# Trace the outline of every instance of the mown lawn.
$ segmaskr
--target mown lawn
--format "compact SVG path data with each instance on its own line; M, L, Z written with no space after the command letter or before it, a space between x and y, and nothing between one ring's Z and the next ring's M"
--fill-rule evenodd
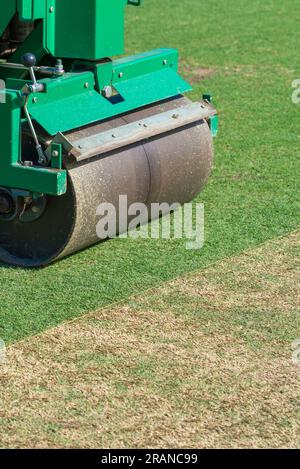
M213 92L220 115L220 134L215 142L216 154L214 173L206 189L199 199L205 203L206 217L206 245L201 251L186 251L185 241L115 240L92 248L42 270L24 270L1 266L0 336L8 343L36 333L90 310L97 309L166 280L206 266L220 259L295 229L300 223L299 161L300 109L291 102L291 81L300 77L298 46L300 39L300 8L297 0L251 0L212 0L208 3L203 0L175 1L145 0L142 8L130 8L128 12L128 54L163 46L179 47L182 61L182 71L186 78L191 75L194 88L191 98L196 99L205 91Z
M294 343L300 332L299 310L300 306L299 277L300 230L282 238L276 239L210 266L148 290L147 295L136 295L120 304L93 312L10 346L7 351L6 365L0 367L0 447L11 448L280 448L299 448L300 441L299 382L300 365L292 358Z

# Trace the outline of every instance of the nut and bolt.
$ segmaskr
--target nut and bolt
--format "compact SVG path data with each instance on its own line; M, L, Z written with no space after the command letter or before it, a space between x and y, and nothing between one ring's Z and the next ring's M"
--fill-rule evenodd
M55 70L57 75L63 75L64 73L64 68L63 64L62 59L57 59L55 66Z

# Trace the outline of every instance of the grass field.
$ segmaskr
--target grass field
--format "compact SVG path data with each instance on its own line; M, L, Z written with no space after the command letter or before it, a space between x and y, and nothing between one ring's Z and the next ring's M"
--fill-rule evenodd
M191 96L195 100L205 91L213 92L220 115L220 134L215 143L216 157L213 175L205 191L198 199L206 204L206 245L200 252L187 251L183 241L116 240L89 249L43 270L30 271L1 266L0 336L8 343L36 333L89 311L111 304L159 283L203 267L269 239L280 236L296 228L300 223L299 158L299 108L291 103L291 81L300 76L298 52L300 11L296 0L251 0L231 0L217 1L187 0L182 2L152 0L144 2L143 8L128 8L128 29L127 51L133 53L163 46L179 47L182 73L193 82L194 90Z
M300 280L299 273L300 237L300 192L299 187L300 159L300 108L291 102L292 81L300 77L298 45L300 41L300 10L298 0L212 0L208 2L201 0L144 0L142 8L128 8L127 54L164 46L179 48L181 57L181 73L195 86L190 98L196 100L205 92L212 92L220 115L220 131L215 143L216 155L212 177L198 200L205 203L206 243L201 251L187 251L184 240L169 241L118 239L91 248L42 270L24 270L1 265L0 337L8 344L6 365L0 366L0 447L10 448L65 447L120 447L229 448L300 447L299 400L299 367L292 363L292 342L300 336Z
M7 364L0 369L0 447L100 448L258 448L271 447L300 448L299 369L292 361L292 343L299 333L300 285L299 276L300 230L281 239L268 242L261 246L160 286L119 305L92 313L11 346L8 351Z

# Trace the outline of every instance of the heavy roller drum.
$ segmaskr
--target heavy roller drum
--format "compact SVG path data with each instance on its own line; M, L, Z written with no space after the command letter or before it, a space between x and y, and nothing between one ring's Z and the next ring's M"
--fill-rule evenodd
M0 260L17 266L32 267L42 266L99 242L95 227L98 221L97 208L102 202L110 202L118 209L119 195L128 195L128 205L139 201L150 207L151 203L178 203L183 204L192 200L203 188L211 172L213 155L212 136L207 120L203 119L158 135L100 155L95 155L80 162L64 157L64 166L68 171L68 191L60 197L45 196L37 201L32 211L37 213L26 220L26 213L11 220L0 221ZM97 125L93 125L65 134L70 142L88 138L104 131L117 128L121 126L177 108L185 107L189 102L185 97L176 97L101 123ZM122 232L128 227L119 227Z

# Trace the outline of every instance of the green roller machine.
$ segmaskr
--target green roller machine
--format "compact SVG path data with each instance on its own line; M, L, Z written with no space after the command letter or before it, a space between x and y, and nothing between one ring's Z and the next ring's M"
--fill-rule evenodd
M43 266L99 242L95 227L98 221L97 208L104 201L118 206L119 195L127 195L128 205L137 202L144 203L148 208L153 203L185 203L192 200L202 189L210 174L213 154L212 140L217 128L216 112L208 95L193 103L184 96L192 87L178 74L178 52L172 49L160 49L124 58L124 18L126 9L140 6L141 0L0 0L0 261L19 266L30 267ZM118 232L124 232L128 227L119 225Z

